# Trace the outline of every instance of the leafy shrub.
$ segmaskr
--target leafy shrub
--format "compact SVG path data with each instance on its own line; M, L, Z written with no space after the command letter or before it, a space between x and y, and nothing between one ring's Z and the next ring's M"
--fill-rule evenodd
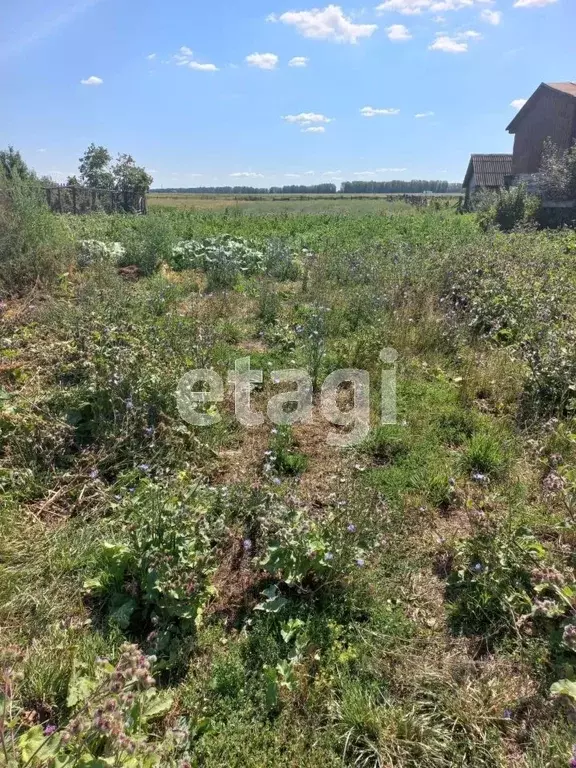
M463 315L472 334L508 348L516 358L523 362L525 395L522 404L522 418L531 419L555 413L563 414L574 408L574 388L576 380L576 324L574 318L576 299L575 285L572 276L573 260L569 237L560 233L524 233L505 236L497 234L485 242L453 254L453 259L447 271L445 300L448 317L460 325Z
M481 197L476 205L481 226L486 229L492 224L507 232L512 231L515 227L528 224L535 221L541 203L538 198L527 193L525 186L520 185L506 190L501 190L496 193L490 193Z
M548 138L544 144L540 170L538 177L539 186L545 197L551 200L572 200L576 198L576 144L566 150L560 149Z
M162 262L170 262L173 244L175 239L174 232L170 220L160 215L150 214L141 218L137 228L133 230L130 237L122 241L126 253L119 263L120 266L136 265L143 275L151 275Z
M63 219L52 214L47 207L43 190L35 178L21 178L17 173L8 178L0 168L0 289L9 293L20 293L38 282L45 285L53 284L72 261L73 251L73 238Z
M368 532L358 532L355 524L343 521L337 514L328 515L321 523L305 517L300 513L295 513L274 536L261 563L263 568L275 578L286 584L306 587L315 582L321 583L330 578L342 578L348 573L364 566L366 557ZM275 612L287 602L275 588L267 595L268 601L261 606L262 610Z
M88 267L98 263L115 265L121 262L125 256L125 250L121 244L116 242L112 243L107 243L96 240L81 240L79 246L79 252L77 258L78 266L82 268Z
M277 292L268 280L264 280L260 285L260 289L258 295L258 316L264 326L273 326L277 319L280 307L280 298Z
M273 470L282 475L298 475L302 473L307 469L308 463L308 459L306 455L296 450L296 445L293 437L291 428L288 426L279 426L276 429L267 452L266 460L264 469L266 473Z
M210 500L198 491L189 491L183 499L173 498L157 487L146 485L129 503L133 513L129 516L128 537L124 543L106 543L97 555L95 566L96 575L86 582L85 589L104 605L108 622L124 631L130 630L140 636L147 633L151 648L168 664L179 663L189 647L186 637L193 635L197 614L207 598L206 586L209 572L215 566L213 544L222 532L217 525L210 525Z
M208 280L208 290L215 290L232 288L241 274L248 276L263 272L265 268L265 255L245 239L226 235L220 235L201 241L181 241L172 250L172 255L169 263L175 270L190 269L202 269L206 273Z
M137 646L126 644L121 649L121 655L115 666L105 659L99 660L94 674L77 667L69 685L67 705L72 715L67 723L38 725L26 729L21 725L23 712L19 708L16 696L18 689L17 653L9 649L4 651L2 662L2 678L5 700L1 723L6 764L15 768L43 768L47 766L124 766L128 768L161 766L176 766L179 758L186 756L186 741L174 730L162 741L155 736L153 722L167 714L173 704L171 694L158 692L150 670L156 658L143 655Z
M298 263L287 243L279 238L272 238L267 242L264 254L265 259L264 268L267 275L277 280L282 281L297 280L300 274L300 268Z
M535 566L544 559L545 552L542 546L527 528L494 530L488 526L473 537L458 544L454 554L453 569L449 579L448 596L451 603L451 616L454 628L460 633L484 635L489 642L502 635L516 632L521 616L530 614L534 595L531 573Z

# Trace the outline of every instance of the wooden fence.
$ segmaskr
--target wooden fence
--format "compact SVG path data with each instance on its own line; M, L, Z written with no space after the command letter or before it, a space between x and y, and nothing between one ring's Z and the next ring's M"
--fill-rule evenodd
M120 191L105 189L89 188L77 186L58 185L45 188L48 205L54 213L82 214L97 213L95 212L112 213L121 212L137 214L147 214L146 196L130 191Z

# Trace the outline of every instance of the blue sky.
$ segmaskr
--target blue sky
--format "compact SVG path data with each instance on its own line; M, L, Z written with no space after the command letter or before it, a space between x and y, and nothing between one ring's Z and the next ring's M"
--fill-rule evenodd
M4 0L0 30L0 146L15 145L34 168L59 180L76 170L78 158L90 142L106 145L113 153L128 152L153 172L155 186L314 183L340 179L439 178L462 180L470 152L511 152L512 137L504 130L517 109L511 103L528 97L542 81L576 80L576 0L375 0L369 5L329 5L310 0L234 0L140 2L124 0Z

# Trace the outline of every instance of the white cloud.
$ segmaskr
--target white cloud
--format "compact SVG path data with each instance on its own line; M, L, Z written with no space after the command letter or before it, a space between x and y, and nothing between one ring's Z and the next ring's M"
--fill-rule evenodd
M430 111L426 112L418 113L413 116L417 119L421 119L434 116L435 113L433 111Z
M341 170L336 170L332 171L328 171L322 173L323 176L329 177L334 176L339 176L343 173L342 172Z
M38 151L36 152L42 153L46 152L46 149L45 148L41 148L36 150Z
M209 63L202 64L196 61L191 61L188 65L191 69L199 71L209 71L211 72L218 71L218 67L213 64Z
M480 19L485 22L494 26L497 26L501 23L503 15L501 11L494 10L488 9L483 9L480 15Z
M193 56L194 56L192 49L186 46L181 46L177 54L172 57L172 61L178 66L186 66L191 69L198 71L202 71L211 72L218 71L218 67L211 63L207 63L203 64L194 60Z
M527 103L527 99L516 99L511 102L510 106L517 110L520 110Z
M230 177L237 178L264 178L264 174L253 172L236 172L230 174Z
M268 21L277 21L295 27L299 33L308 38L331 40L336 42L356 44L359 39L372 36L378 27L374 24L355 24L350 18L345 16L340 6L332 4L323 9L316 8L304 11L292 11L284 13L279 16L272 15L268 17Z
M478 39L482 38L481 34L473 30L470 30L451 36L443 34L439 34L434 42L429 46L429 50L438 51L455 54L466 53L469 49L467 40Z
M400 24L396 24L387 28L386 30L388 37L391 41L407 41L413 38L408 29L404 25Z
M325 128L324 126L311 126L302 129L302 132L307 133L324 133L326 129Z
M440 51L448 53L464 53L468 51L468 44L465 42L458 42L457 40L446 35L441 35L436 38L433 44L429 46L429 50Z
M151 61L155 59L156 59L157 55L156 53L152 53L146 56L147 60Z
M322 114L316 113L301 113L297 115L285 115L282 119L289 123L297 124L304 126L316 123L329 123L333 120Z
M300 178L300 174L296 173L284 173L285 177L290 178Z
M254 53L247 56L245 60L248 64L250 66L256 67L265 70L271 70L275 69L278 63L279 59L276 54L268 53L261 54L259 53Z
M315 171L311 170L304 172L304 175L311 176L315 175Z
M309 60L309 58L301 56L293 57L288 63L288 67L307 67Z
M189 63L193 56L193 52L190 48L186 46L182 46L179 50L177 54L174 55L173 60L179 65L185 65Z
M81 79L80 83L86 86L98 86L102 84L103 84L103 80L99 77L95 76L91 76L86 79Z
M406 15L418 15L425 12L441 13L447 11L455 11L470 7L474 5L474 0L386 0L375 8L379 12L393 11Z
M362 115L367 118L371 118L375 116L390 116L397 115L401 112L399 109L391 108L384 108L382 109L374 108L370 106L365 106L360 111Z
M514 7L520 8L541 7L557 2L557 0L515 0Z

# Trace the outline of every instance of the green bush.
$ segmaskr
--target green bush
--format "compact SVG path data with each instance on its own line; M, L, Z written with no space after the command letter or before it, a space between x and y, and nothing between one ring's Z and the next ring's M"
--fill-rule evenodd
M500 190L496 193L485 193L479 197L475 204L481 226L485 229L492 225L499 227L502 231L509 232L519 226L535 223L540 206L540 202L537 197L529 195L523 184L509 189Z
M55 282L61 273L65 272L73 257L73 238L63 219L52 214L47 207L43 190L36 179L21 179L17 174L8 179L0 167L0 290L10 294L18 294L38 283L48 287Z
M545 554L542 546L528 529L494 529L487 527L475 536L458 544L455 549L453 567L448 586L448 598L451 604L450 613L453 627L457 633L483 635L488 643L500 636L516 633L520 617L530 614L535 594L531 579L531 572L542 560Z
M121 244L125 247L125 253L119 262L120 266L136 265L142 275L151 275L162 262L170 262L175 236L170 220L163 216L152 213L140 218L137 229L132 230L132 236Z
M162 664L172 667L183 662L195 630L195 620L208 595L206 591L208 575L215 566L214 544L223 534L219 516L211 517L212 500L208 495L194 489L182 494L146 483L141 489L134 492L126 503L128 536L123 541L106 543L96 554L93 570L94 575L84 583L86 591L101 604L109 624L148 641L149 647L162 659ZM150 471L146 464L139 468L144 476Z

